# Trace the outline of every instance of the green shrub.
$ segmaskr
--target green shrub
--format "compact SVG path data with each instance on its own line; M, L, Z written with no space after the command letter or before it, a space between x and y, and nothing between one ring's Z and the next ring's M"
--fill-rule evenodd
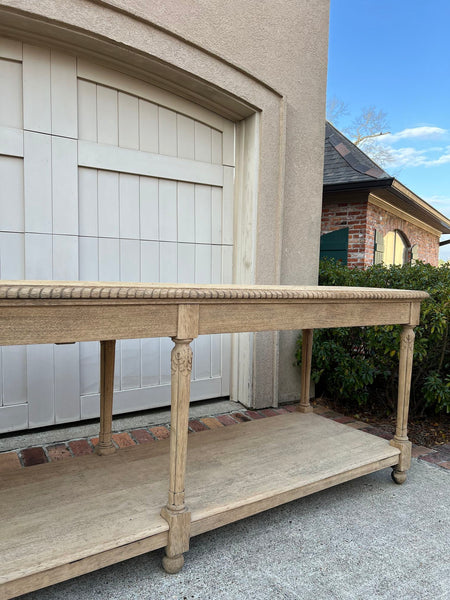
M430 294L430 298L422 303L420 326L416 327L410 410L412 415L421 415L427 412L450 412L450 262L437 268L421 262L411 265L387 267L383 265L375 265L364 270L352 269L330 259L325 259L320 262L319 285L371 287L425 290ZM400 326L379 326L375 327L323 329L314 331L312 378L319 390L330 398L362 405L375 402L379 407L383 405L388 413L396 410L399 351ZM301 339L298 340L297 363L301 363Z

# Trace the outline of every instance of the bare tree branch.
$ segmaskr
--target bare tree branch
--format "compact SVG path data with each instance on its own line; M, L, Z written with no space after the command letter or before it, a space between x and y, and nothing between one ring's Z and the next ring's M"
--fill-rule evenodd
M383 165L393 161L391 150L377 139L389 133L389 128L387 120L387 114L373 106L369 106L364 108L358 116L354 118L350 124L342 129L343 133L357 146L378 164ZM349 106L337 97L332 97L327 104L327 119L335 125L344 117L350 114Z
M328 121L337 127L339 122L344 117L348 116L350 113L349 106L340 99L334 96L327 101L326 113L326 117Z

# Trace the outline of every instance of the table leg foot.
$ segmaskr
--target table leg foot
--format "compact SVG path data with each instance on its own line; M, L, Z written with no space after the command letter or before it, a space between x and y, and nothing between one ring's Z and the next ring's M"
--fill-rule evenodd
M394 482L399 485L403 484L406 481L407 477L407 471L398 471L394 466L391 476Z
M184 554L180 554L172 557L164 556L162 560L162 565L165 571L170 574L174 574L179 572L182 568L184 564Z
M97 444L94 450L95 454L102 456L110 455L114 453L115 453L116 449L114 445L103 446L99 444Z

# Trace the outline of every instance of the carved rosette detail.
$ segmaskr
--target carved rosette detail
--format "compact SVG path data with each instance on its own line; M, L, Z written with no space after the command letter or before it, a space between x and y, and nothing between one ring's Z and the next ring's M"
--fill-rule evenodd
M415 333L412 328L408 328L405 332L402 332L400 342L400 347L402 352L412 352L414 347Z
M193 353L191 347L187 344L177 344L172 351L171 362L171 371L172 375L179 373L182 375L190 375L192 371L192 365Z

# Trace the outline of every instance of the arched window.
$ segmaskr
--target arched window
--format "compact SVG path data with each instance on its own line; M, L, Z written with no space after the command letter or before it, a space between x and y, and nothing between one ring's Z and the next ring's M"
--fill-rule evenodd
M384 244L383 261L385 265L402 265L408 263L409 261L408 251L409 247L405 237L398 229L387 233L384 237Z

